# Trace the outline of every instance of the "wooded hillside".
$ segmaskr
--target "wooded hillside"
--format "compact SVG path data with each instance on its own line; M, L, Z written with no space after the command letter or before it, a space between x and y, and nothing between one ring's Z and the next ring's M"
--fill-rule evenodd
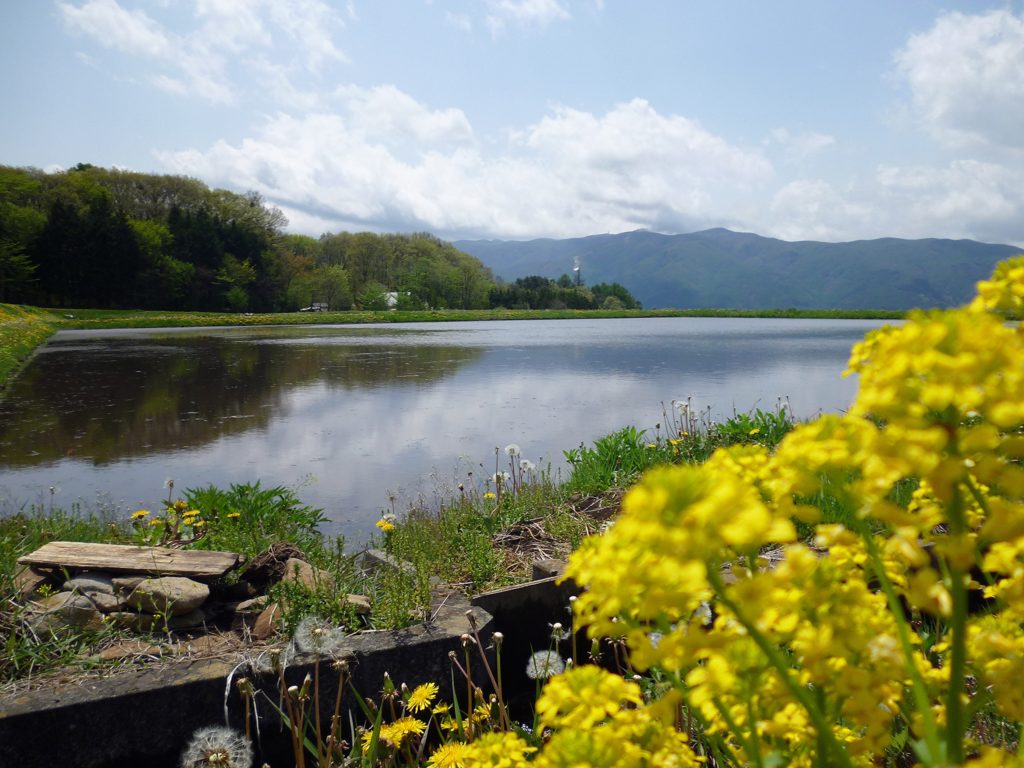
M220 311L289 311L325 301L333 309L385 309L387 292L396 292L400 308L487 308L493 277L477 259L430 235L325 234L319 238L284 234L285 216L255 193L240 194L211 189L196 179L121 171L80 164L69 171L49 174L37 169L0 166L0 301L54 307L125 308Z

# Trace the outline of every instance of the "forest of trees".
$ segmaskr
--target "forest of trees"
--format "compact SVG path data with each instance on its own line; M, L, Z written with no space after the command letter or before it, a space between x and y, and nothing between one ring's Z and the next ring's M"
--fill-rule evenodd
M576 285L566 273L556 281L540 276L529 276L517 279L514 283L494 285L490 290L489 303L492 308L501 307L509 309L640 309L640 304L625 287L617 283L607 284L603 283L592 286Z
M478 259L429 234L327 233L318 238L284 233L285 215L253 192L243 194L211 189L196 179L129 172L81 164L67 171L49 174L37 169L0 166L0 301L50 307L157 309L211 311L292 311L325 302L332 310L389 308L388 293L395 294L398 309L551 308L630 308L638 305L621 285L575 286L566 275L556 282L542 277L524 278L513 284L500 283Z

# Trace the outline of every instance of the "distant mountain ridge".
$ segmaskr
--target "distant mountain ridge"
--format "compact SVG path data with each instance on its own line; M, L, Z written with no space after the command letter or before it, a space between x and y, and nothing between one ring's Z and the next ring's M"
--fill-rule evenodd
M964 303L973 295L975 282L989 276L996 263L1024 249L969 240L886 238L835 243L809 241L791 242L719 228L686 234L666 235L643 230L560 240L502 241L498 240L456 241L455 247L478 258L498 276L509 281L532 274L554 278L571 273L577 258L585 283L619 282L648 308L694 308L907 309L917 307L948 307Z

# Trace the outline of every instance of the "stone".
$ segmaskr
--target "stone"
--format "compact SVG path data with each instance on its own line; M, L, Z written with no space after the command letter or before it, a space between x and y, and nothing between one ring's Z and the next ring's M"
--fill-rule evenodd
M257 618L251 633L253 638L261 641L269 639L275 633L280 620L281 611L280 606L276 603L272 603L265 608Z
M109 594L101 592L93 592L85 595L93 604L99 610L104 613L109 613L123 610L126 606L125 596L121 595Z
M147 613L139 613L127 611L122 611L106 614L107 619L120 629L125 629L140 633L175 631L194 628L202 626L205 621L205 614L202 610L196 609L188 613L166 617Z
M269 599L265 594L251 599L245 600L236 604L233 610L237 613L257 612L261 611L267 606Z
M174 616L190 613L201 606L209 596L210 591L208 586L184 577L162 577L143 580L127 597L126 604L145 613L156 614L167 613Z
M116 591L124 593L129 593L135 589L138 585L147 579L147 577L141 576L116 576L111 580Z
M286 569L282 581L289 582L289 581L296 582L310 589L315 589L318 584L328 578L328 575L306 562L295 558L290 558L286 563Z
M87 594L98 593L102 594L113 595L115 590L112 578L109 574L101 572L84 572L66 581L63 586L63 590Z
M92 631L98 631L104 627L103 616L87 597L67 592L60 592L32 604L31 609L36 615L30 619L30 626L37 634L54 634L69 627Z
M40 589L45 586L54 584L54 580L49 572L30 566L21 566L16 569L14 577L14 585L21 599L32 599L40 596Z
M357 614L362 615L366 615L370 614L372 610L370 598L364 595L354 594L348 594L346 598L347 604L355 608Z

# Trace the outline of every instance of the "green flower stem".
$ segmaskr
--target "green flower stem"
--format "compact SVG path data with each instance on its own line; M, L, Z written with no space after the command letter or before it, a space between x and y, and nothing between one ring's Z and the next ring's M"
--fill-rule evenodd
M947 704L947 745L949 761L960 764L964 758L964 735L966 731L965 707L962 694L965 689L966 672L967 588L967 572L950 562L951 592L952 600L950 677ZM953 498L948 510L951 535L961 535L965 530L963 500L959 486L954 486Z
M726 593L724 584L716 568L708 567L708 580L722 604L726 606L746 629L755 643L778 673L783 682L797 701L804 707L819 735L827 745L836 765L846 768L853 768L853 764L845 750L835 736L829 724L806 687L800 685L793 675L790 667L776 646L767 639L750 620L746 618L738 605Z
M755 730L755 724L751 722L746 734L732 716L728 708L718 696L713 696L712 701L722 717L730 731L740 742L755 766L759 768L763 768L764 764L761 754L759 742Z
M938 760L942 752L937 726L931 708L931 703L925 682L916 664L913 646L910 639L910 628L903 611L903 607L887 574L875 541L867 525L861 525L859 532L864 542L881 588L887 599L890 611L894 619L908 671L911 678L916 708L923 721L928 754L932 760Z

